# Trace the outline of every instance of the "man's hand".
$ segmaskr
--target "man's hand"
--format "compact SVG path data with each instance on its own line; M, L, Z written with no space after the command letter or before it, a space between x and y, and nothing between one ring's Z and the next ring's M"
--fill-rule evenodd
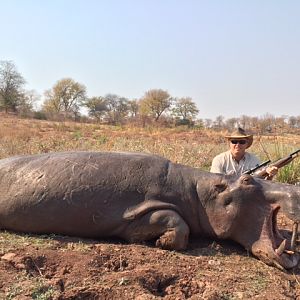
M275 166L270 166L266 168L266 171L268 175L267 179L271 180L278 172L278 168Z

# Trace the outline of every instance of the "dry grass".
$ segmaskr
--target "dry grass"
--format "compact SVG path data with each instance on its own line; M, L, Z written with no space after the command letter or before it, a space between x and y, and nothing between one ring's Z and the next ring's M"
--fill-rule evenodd
M163 156L174 162L180 163L208 170L212 159L215 155L227 149L227 144L223 137L226 132L217 132L201 129L189 130L181 127L168 129L158 128L146 128L118 127L90 124L83 124L71 122L54 122L26 119L19 119L13 116L0 114L0 158L23 154L32 154L59 151L81 150L100 151L130 151L151 153ZM300 147L300 136L285 135L287 136L272 136L256 137L251 150L263 161L268 159L275 160L292 152ZM300 181L299 161L295 160L287 169L278 176L281 181L289 181L289 174L293 177L292 181Z

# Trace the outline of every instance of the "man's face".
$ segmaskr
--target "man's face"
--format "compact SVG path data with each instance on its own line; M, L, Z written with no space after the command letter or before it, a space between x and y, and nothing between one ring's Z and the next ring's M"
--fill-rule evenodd
M229 140L230 150L233 156L236 157L242 157L245 153L245 151L248 145L248 143L247 139L242 139L242 138L240 139L231 139Z

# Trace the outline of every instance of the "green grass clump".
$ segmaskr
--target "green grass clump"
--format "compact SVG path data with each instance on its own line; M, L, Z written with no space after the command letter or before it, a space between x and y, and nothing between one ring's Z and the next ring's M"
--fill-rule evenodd
M55 296L55 291L53 287L43 283L44 282L38 282L38 284L34 287L32 292L31 295L32 299L37 300L48 300L53 299L54 294Z
M277 177L277 180L280 182L292 184L299 184L300 182L300 159L298 158L297 160L297 158L289 164L279 170Z

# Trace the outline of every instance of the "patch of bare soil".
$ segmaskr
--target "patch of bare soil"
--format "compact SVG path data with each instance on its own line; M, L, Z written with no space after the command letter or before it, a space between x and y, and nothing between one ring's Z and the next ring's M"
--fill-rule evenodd
M285 272L266 265L249 254L238 245L228 241L218 242L210 240L191 240L188 250L180 252L163 250L153 247L152 242L143 245L127 244L121 241L105 241L85 240L60 236L48 237L31 237L38 242L29 242L21 235L17 235L18 241L8 247L1 249L0 270L0 299L55 299L59 300L104 299L252 299L300 299L300 268ZM281 217L281 225L290 227L289 221ZM10 233L0 237L9 239Z

